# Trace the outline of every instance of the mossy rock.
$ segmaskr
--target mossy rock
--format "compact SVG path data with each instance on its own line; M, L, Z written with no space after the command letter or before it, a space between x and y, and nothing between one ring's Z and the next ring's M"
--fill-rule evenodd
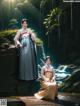
M64 82L68 83L72 83L72 84L80 80L80 69L76 69L71 75L71 76L66 79L65 80Z
M0 31L0 38L2 38L3 38L2 40L0 39L0 42L2 42L3 39L6 39L6 41L4 42L11 41L11 43L14 43L13 39L16 34L16 33L18 29L13 29L15 30L8 30ZM36 37L36 42L37 46L39 46L43 45L43 42L40 38Z
M79 79L80 81L80 69L78 69L74 71L71 76L64 80L64 81L59 87L59 89L63 90L61 91L70 92L80 92L80 84Z

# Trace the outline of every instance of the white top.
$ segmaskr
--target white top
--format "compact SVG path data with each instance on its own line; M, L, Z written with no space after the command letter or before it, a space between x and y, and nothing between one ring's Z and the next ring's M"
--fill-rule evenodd
M27 28L25 29L22 28L18 30L14 38L15 45L18 46L16 45L20 44L19 38L20 40L21 34L23 36L27 36L31 35L32 40L35 41L35 37L36 37L32 30L29 28Z

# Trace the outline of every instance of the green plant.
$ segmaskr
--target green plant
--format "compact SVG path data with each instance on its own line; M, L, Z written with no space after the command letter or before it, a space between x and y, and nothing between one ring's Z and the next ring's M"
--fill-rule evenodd
M58 20L58 16L61 14L62 10L63 9L61 9L57 7L52 10L50 12L47 16L47 18L45 18L43 24L44 24L46 29L47 29L47 30L46 34L47 36L50 31L51 30L55 28L57 26L59 26Z
M17 29L14 30L5 30L0 32L0 37L4 37L5 39L5 37L9 39L11 38L12 40L15 35L17 31ZM40 46L44 43L43 42L40 38L36 37L36 43L39 47ZM36 34L35 31L34 33ZM33 29L32 31L34 31Z

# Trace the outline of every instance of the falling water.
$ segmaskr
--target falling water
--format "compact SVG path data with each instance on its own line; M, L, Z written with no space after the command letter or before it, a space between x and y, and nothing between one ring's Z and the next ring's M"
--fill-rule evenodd
M42 56L44 60L46 56L45 54L44 49L43 43L41 47L42 51Z
M41 23L44 18L44 11L43 4L44 6L44 1L41 1L40 8L40 21Z
M41 69L44 64L45 64L44 60L46 56L45 53L43 43L42 45L38 47L38 52L37 56L38 60L38 73L39 79L41 76Z
M41 76L41 70L42 66L46 63L44 63L44 59L46 56L44 49L43 43L38 49L39 49L38 52L38 61L39 59L38 66L38 71L39 79ZM56 79L58 83L61 83L62 82L62 78L67 76L70 74L66 72L67 68L64 70L65 65L62 70L57 67L56 72L55 70L56 77L57 75ZM44 18L44 9L42 3L40 6L40 22L42 22ZM60 27L60 15L62 14L58 14L58 26L59 24L58 29L58 34L59 42L61 38L60 34L61 36ZM72 28L72 3L71 5L71 30ZM48 35L48 40L47 44L48 42L48 48L49 46L50 41L49 43L49 41L50 39ZM53 0L52 1L52 10L53 8L53 3L54 5ZM43 3L45 2L43 1L42 1ZM39 24L42 25L42 24L43 23ZM61 77L61 75L62 75L62 76Z
M73 28L73 19L72 14L73 16L72 11L73 13L72 6L72 1L71 3L71 31Z
M58 14L58 28L59 40L60 42L60 14Z

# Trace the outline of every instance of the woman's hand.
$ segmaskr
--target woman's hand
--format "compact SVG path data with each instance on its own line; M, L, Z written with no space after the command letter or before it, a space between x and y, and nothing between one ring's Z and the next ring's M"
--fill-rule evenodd
M22 44L19 42L18 41L16 46L18 47L22 47Z
M50 83L54 82L53 78L50 82L52 82Z
M55 80L55 76L53 76L51 80L51 82L54 82Z
M45 82L50 82L49 78L45 78L45 80L44 78Z
M17 47L23 47L22 44L18 44Z

